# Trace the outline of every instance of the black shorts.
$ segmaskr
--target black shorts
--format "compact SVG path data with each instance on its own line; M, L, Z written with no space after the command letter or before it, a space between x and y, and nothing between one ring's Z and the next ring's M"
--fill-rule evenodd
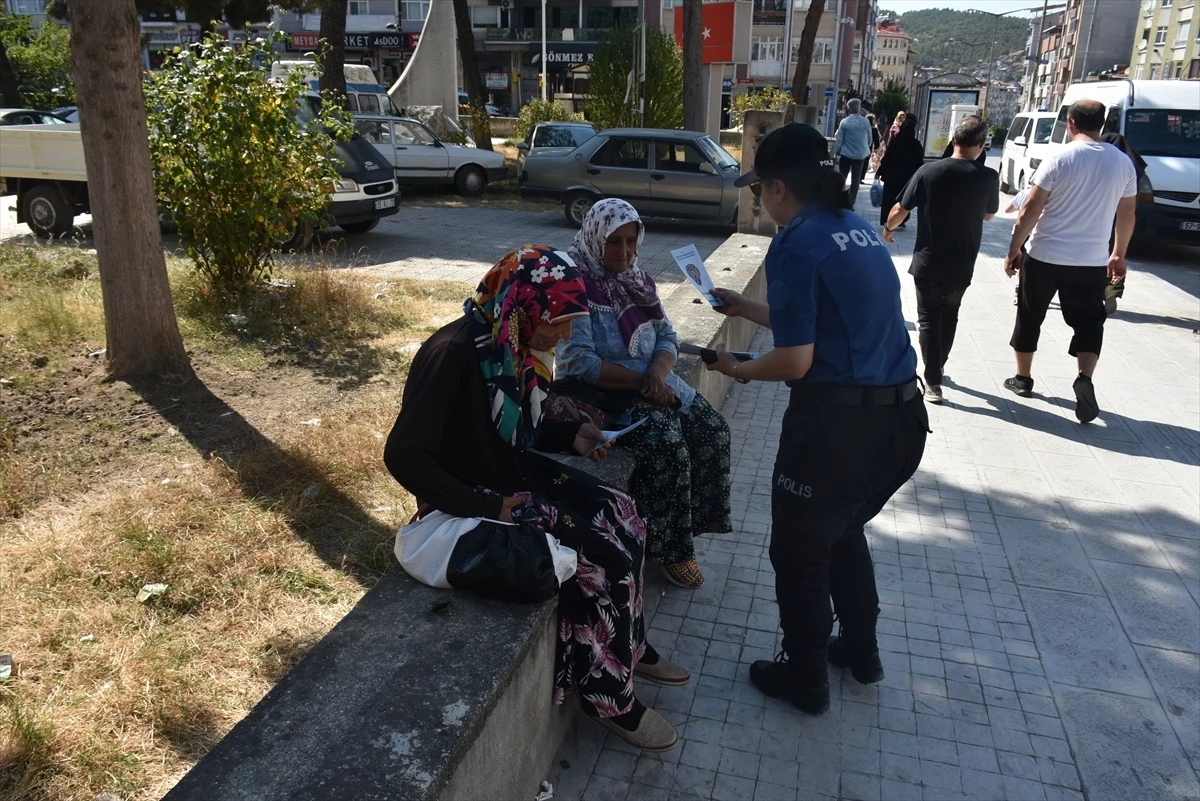
M1075 357L1081 352L1100 354L1106 315L1104 308L1105 289L1108 284L1107 265L1093 266L1062 265L1045 262L1026 256L1021 269L1016 320L1010 344L1016 352L1036 352L1042 324L1051 301L1057 291L1063 320L1073 329L1073 335L1068 352Z

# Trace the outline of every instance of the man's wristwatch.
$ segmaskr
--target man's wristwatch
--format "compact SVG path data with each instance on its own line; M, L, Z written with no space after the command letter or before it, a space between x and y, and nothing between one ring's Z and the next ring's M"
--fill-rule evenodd
M738 368L741 362L736 360L732 373L732 377L739 383L745 384L750 383L748 379L741 378L738 374Z

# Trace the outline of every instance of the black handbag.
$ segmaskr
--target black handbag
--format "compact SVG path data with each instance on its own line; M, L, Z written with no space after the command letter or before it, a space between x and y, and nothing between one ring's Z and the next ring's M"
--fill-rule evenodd
M452 587L497 600L520 602L539 602L555 597L559 590L559 583L545 533L531 525L509 525L483 519L476 528L460 536L452 551L446 571L446 579Z

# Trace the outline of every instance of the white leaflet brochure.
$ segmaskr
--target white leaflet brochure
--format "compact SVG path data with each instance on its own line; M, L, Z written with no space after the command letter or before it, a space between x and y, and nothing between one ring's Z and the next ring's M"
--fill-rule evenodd
M640 426L647 418L643 417L625 428L618 430L604 430L601 433L605 441L597 445L593 450L596 450L605 445L610 445L618 438L630 432Z
M685 277L714 308L723 304L712 292L714 286L695 245L693 244L682 248L672 250L671 254Z

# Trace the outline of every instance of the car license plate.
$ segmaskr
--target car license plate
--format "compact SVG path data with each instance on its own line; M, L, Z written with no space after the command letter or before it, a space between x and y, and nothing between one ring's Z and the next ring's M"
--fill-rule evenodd
M1180 221L1180 229L1184 231L1200 231L1200 221Z
M394 207L396 203L396 199L393 197L382 199L374 201L374 208L377 210Z

